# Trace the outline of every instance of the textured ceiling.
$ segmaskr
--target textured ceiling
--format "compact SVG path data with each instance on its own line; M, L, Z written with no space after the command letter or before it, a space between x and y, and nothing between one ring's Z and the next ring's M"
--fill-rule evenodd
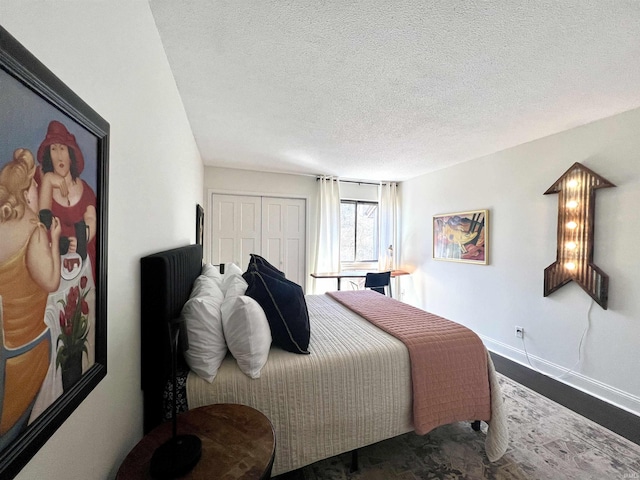
M148 0L205 165L294 173L327 174L358 180L403 180L640 107L640 2L635 0L488 1L291 0L207 1Z

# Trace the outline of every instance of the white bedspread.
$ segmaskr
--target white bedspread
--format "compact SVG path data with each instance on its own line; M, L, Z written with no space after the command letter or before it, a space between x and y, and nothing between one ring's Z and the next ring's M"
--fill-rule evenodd
M412 431L411 378L408 351L402 342L384 332L325 295L311 295L307 297L311 326L310 355L298 355L273 347L260 379L250 379L240 371L233 357L228 354L212 385L190 372L187 382L187 401L190 408L216 403L238 403L252 406L265 414L272 422L276 435L276 453L272 474L277 475L344 452ZM493 411L486 446L490 458L502 455L507 430L494 427L493 423L505 424L504 416ZM489 373L492 389L492 407L502 409L502 401L492 364Z

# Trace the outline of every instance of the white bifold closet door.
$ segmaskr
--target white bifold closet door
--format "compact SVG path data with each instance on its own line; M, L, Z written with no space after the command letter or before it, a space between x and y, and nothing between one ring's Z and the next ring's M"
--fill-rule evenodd
M213 264L235 262L242 270L246 270L251 253L259 254L276 267L285 273L286 277L304 288L306 264L306 199L257 196L247 196L220 194L212 194L210 257Z

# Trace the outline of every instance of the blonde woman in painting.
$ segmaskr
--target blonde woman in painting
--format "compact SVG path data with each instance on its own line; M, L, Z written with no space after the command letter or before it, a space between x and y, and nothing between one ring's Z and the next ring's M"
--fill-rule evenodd
M46 228L38 219L38 198L37 185L34 179L36 167L32 153L26 149L16 149L12 160L5 165L0 172L0 379L4 380L0 385L0 451L17 436L27 423L31 409L49 367L51 356L51 345L50 332L44 321L44 314L49 293L57 290L60 282L60 257L59 252L60 224L57 218L53 219L49 238Z

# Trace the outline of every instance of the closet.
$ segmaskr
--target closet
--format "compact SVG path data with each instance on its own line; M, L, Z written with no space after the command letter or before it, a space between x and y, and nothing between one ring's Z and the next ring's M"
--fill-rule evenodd
M248 264L251 253L259 254L284 273L288 279L304 287L306 279L306 199L244 195L212 194L211 199L209 257L212 263L234 263L244 270Z

